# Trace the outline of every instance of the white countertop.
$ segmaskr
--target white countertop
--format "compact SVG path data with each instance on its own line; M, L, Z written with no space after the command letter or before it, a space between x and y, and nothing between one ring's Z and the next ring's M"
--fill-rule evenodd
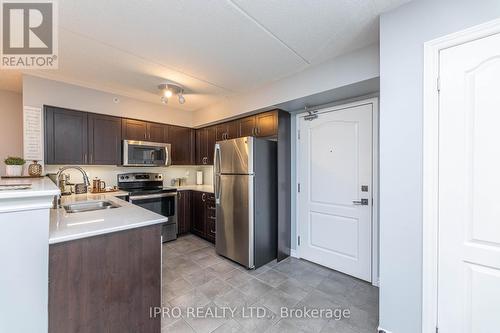
M167 217L163 216L129 203L116 197L122 195L126 195L126 192L119 191L105 194L86 194L66 196L62 196L62 206L75 202L84 201L109 200L121 206L117 208L98 210L86 212L72 213L67 213L63 208L55 209L51 209L50 216L49 244L53 244L72 240L94 236L167 222Z
M59 190L55 184L47 177L41 178L10 178L6 179L4 178L0 180L0 185L22 185L31 184L31 189L9 190L0 190L0 200L5 199L31 198L35 197L54 196L59 194Z
M163 187L168 189L172 188L176 188L179 191L188 190L192 190L196 191L205 192L214 193L214 190L213 185L184 185L180 186L165 186Z

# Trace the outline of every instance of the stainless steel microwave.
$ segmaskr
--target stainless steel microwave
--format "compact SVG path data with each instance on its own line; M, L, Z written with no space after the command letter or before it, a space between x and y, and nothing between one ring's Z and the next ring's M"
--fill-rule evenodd
M123 140L123 166L169 166L171 163L171 144L141 141L127 140Z

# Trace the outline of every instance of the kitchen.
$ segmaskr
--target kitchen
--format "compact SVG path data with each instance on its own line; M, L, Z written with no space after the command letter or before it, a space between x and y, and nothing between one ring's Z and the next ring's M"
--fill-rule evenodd
M44 218L32 229L30 216L21 228L30 230L37 241L28 244L26 234L14 229L4 252L13 253L8 284L15 290L32 285L35 294L31 321L21 321L19 313L9 312L0 322L30 333L46 326L49 332L100 331L187 332L280 330L327 331L344 327L356 331L373 331L378 324L377 266L365 260L362 266L374 274L362 279L326 267L300 258L299 250L307 245L297 225L297 115L314 114L317 107L335 101L369 100L375 114L379 85L377 41L373 38L338 56L325 49L329 61L311 66L229 2L216 2L210 5L221 9L220 25L205 19L189 24L177 17L192 18L187 9L199 15L214 8L195 2L165 10L166 3L154 1L143 7L133 3L121 4L135 28L123 28L134 41L148 43L137 50L132 44L118 46L121 36L107 36L108 42L101 41L101 32L116 34L120 25L112 3L103 3L102 13L108 19L94 21L91 6L71 1L60 3L59 69L29 70L16 74L2 69L1 76L19 92L5 97L5 116L12 124L2 123L2 158L19 155L25 159L24 175L28 175L29 167L36 159L46 176L59 179L60 192L104 191L109 193L61 195L61 207L54 211L52 199L47 197L38 214ZM349 308L357 320L280 318L281 308ZM191 318L186 311L193 308L204 310L226 308L239 309L227 318ZM165 30L190 26L198 33L185 35L171 31L168 35L176 47L154 42L165 38L163 31L151 29L166 19L171 23ZM181 310L181 317L150 317L150 307ZM15 263L29 261L17 257L29 244L33 247L31 260L45 265L16 267ZM352 244L356 235L340 226L335 230L324 229L319 235L337 234ZM0 309L27 306L26 298L13 296L0 304ZM182 58L204 68L198 73L180 70ZM352 23L376 29L377 8L365 23L357 19ZM243 30L243 39L226 29L235 19ZM254 307L265 312L266 318L242 316ZM36 178L6 180L1 182L30 183L35 190ZM336 245L329 240L320 246L330 252ZM241 45L230 52L209 52L226 49L225 45ZM330 18L322 23L326 33L332 29ZM362 252L371 258L371 248L366 241ZM342 68L351 75L327 75ZM313 48L328 43L327 34ZM372 207L356 205L355 210L366 211ZM132 13L142 13L140 21L134 21ZM4 165L0 165L0 176L7 174ZM358 17L345 7L347 17ZM158 16L152 21L144 19L153 13ZM80 171L72 167L80 167L88 177L88 182ZM310 40L304 30L301 39ZM158 8L144 12L149 5Z
M45 158L42 164L32 163L23 177L3 176L2 183L3 187L14 186L12 194L23 190L22 185L27 183L28 190L37 187L40 182L49 187L45 178L37 178L42 168L60 192L52 202L48 235L48 326L50 332L68 332L82 326L95 331L137 328L154 331L161 322L158 317L151 321L148 311L142 311L140 316L129 314L126 320L119 320L119 311L81 312L81 308L94 307L106 309L119 298L126 297L134 305L133 296L124 285L117 292L99 283L94 279L112 274L116 280L143 289L151 307L160 307L161 288L169 285L161 271L162 264L160 244L175 242L177 238L192 234L212 245L213 259L220 255L233 260L248 269L255 269L277 259L278 215L277 207L278 195L277 180L286 176L279 176L278 156L283 146L280 142L289 142L290 115L282 111L273 110L215 125L196 129L43 105L43 146ZM236 175L246 171L250 180L257 174L255 186L261 198L248 198L255 189L252 183L242 186L230 185L224 172L234 167L237 161L242 164L234 171ZM128 253L129 260L121 263L106 256L100 259L100 253ZM232 229L233 216L236 221L245 222L248 228L216 233L217 225L221 230ZM151 279L158 276L156 284L148 284L141 287L137 279ZM246 211L234 212L232 200L247 199L233 204L246 206ZM142 276L135 271L138 266L148 271L149 276ZM145 244L140 247L127 245L132 239ZM79 266L64 264L83 259ZM249 153L246 161L241 160L243 150ZM106 273L106 265L114 266L114 271ZM291 197L288 193L282 192L284 202ZM68 284L67 279L81 281L77 284ZM233 191L240 191L240 195L228 197ZM233 143L238 143L239 149L232 150ZM281 240L282 245L289 242L289 237ZM94 287L91 293L86 289L90 284ZM252 238L255 232L259 243ZM283 257L288 249L281 249ZM255 213L256 217L255 230L253 219ZM98 275L81 273L92 272ZM150 326L143 326L146 321Z

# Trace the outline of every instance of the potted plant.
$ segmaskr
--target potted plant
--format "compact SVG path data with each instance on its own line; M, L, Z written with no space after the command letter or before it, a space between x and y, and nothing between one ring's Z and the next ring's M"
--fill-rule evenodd
M19 157L8 157L8 158L4 160L4 161L6 165L6 175L11 177L22 176L23 172L23 167L26 162L23 158Z

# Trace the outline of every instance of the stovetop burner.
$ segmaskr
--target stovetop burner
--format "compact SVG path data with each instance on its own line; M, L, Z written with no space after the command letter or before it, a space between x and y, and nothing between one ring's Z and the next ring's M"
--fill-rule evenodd
M160 173L127 173L125 174L117 174L117 184L119 189L122 190L127 191L135 195L142 194L149 194L171 192L175 192L177 189L163 189L163 175Z

